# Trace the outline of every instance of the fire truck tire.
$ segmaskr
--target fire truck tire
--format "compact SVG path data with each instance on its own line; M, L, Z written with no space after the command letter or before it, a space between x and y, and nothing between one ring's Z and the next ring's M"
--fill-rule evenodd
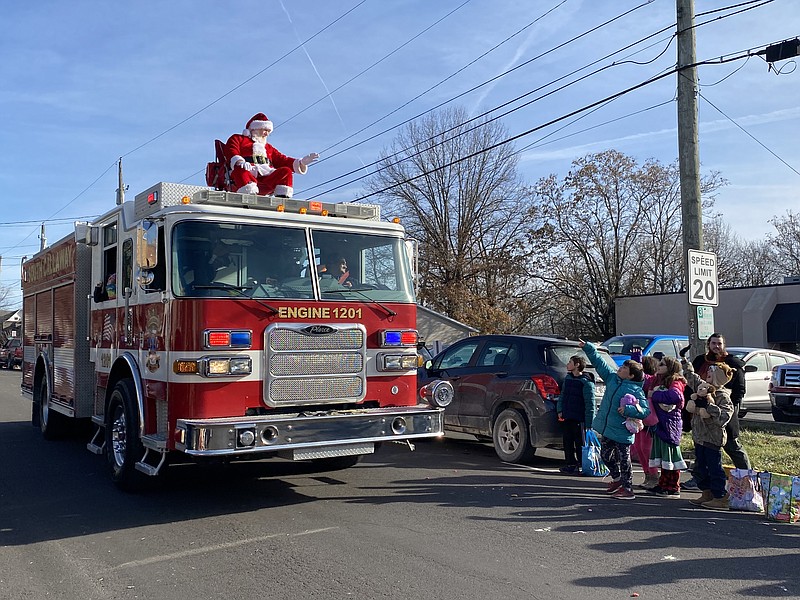
M492 430L493 445L499 458L505 462L514 463L521 463L531 459L535 455L535 450L530 444L530 435L527 420L521 412L514 408L509 408L502 411L494 422Z
M117 487L125 491L139 491L144 487L146 476L135 469L135 464L143 455L143 448L139 434L139 420L135 392L132 381L128 379L122 379L116 384L111 394L106 412L105 437L106 454L112 473L112 480Z
M36 418L43 438L47 440L53 440L61 438L67 433L69 426L68 418L60 413L51 409L50 404L49 386L46 377L42 377L39 388L38 398L35 404Z

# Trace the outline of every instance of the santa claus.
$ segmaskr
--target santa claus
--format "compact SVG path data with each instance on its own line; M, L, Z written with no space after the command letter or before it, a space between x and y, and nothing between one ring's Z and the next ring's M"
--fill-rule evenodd
M273 123L262 113L258 113L249 120L242 134L235 134L230 137L225 146L225 157L232 170L231 177L238 192L291 198L293 194L293 173L306 174L309 165L319 158L318 153L311 153L300 159L286 156L267 143L267 138L273 129Z

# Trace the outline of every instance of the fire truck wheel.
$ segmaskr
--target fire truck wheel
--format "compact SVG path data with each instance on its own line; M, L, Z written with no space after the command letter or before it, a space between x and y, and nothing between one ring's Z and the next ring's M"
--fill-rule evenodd
M493 425L493 443L497 456L505 462L514 463L525 462L534 456L535 450L530 444L530 436L526 417L518 410L511 407L502 411L498 416Z
M135 464L143 455L143 447L139 437L138 414L133 385L131 379L123 379L116 384L111 394L106 412L105 440L106 453L111 469L113 482L121 489L128 491L136 491L141 489L145 482L145 475L135 469Z
M54 440L64 436L68 428L68 424L67 417L50 408L50 398L48 382L46 377L42 377L42 380L40 384L38 397L35 408L39 427L43 437L48 440Z

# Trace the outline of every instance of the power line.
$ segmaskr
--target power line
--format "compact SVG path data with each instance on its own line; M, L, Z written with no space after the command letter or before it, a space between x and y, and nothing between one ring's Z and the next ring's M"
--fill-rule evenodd
M554 119L475 152L409 178L404 181L393 184L387 187L356 198L349 202L357 202L385 192L402 185L449 167L517 140L549 126L622 96L677 72L677 68L675 68L611 95L587 105Z
M573 37L568 40L549 49L514 67L460 93L422 112L340 151L321 160L320 162L334 157L387 133L440 108L452 102L524 67L529 65L545 56L578 40L645 6L654 0L649 0ZM642 41L635 43L595 61L584 67L540 87L536 91L541 89L607 58ZM642 39L648 39L669 29L672 25L663 29ZM495 110L509 104L505 103L492 110ZM337 142L333 147L342 142ZM510 102L516 101L518 98Z
M712 102L706 98L703 94L698 92L698 95L706 102L732 123L744 133L777 159L796 174L800 176L800 172L788 163L776 153L759 140L742 126L718 107Z
M469 62L446 77L388 113L357 131L322 150L322 154L352 138L394 114L451 79L491 53L521 33L564 4L568 0L563 0L559 4L553 7L491 48ZM327 157L321 160L325 160L331 157Z
M472 0L465 0L464 2L427 27L375 62L368 67L349 79L339 86L292 116L276 125L276 129L282 125L284 125L314 106L327 98L332 94L341 89L391 56L418 38L470 2Z
M460 127L464 124L478 120L485 116L521 100L529 96L613 56L633 47L669 29L667 27L642 38L551 81L499 105L495 106L463 123L438 133L427 141ZM612 19L564 43L538 55L522 64L460 94L396 125L347 148L332 156L335 156L410 122L443 106L493 81L498 77L503 76L522 66L528 64L600 27L607 25ZM489 121L495 120L531 104L555 92L560 91L607 68L624 63L612 63L548 93L495 117ZM307 192L351 175L382 162L384 157L326 181L301 191ZM331 189L323 191L319 195L338 189L365 177L363 176ZM409 149L405 148L389 156L389 157L401 154ZM670 36L670 42L675 36Z

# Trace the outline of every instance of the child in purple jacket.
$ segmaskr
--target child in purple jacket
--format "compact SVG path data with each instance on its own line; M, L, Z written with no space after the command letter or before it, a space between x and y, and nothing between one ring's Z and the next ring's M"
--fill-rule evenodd
M648 466L660 468L661 472L657 485L647 491L662 496L676 498L680 498L680 471L687 468L680 449L680 444L682 433L682 422L681 409L684 403L684 389L687 381L682 375L681 363L673 357L665 356L658 363L657 372L645 390L658 417L658 422L653 429L653 443Z

